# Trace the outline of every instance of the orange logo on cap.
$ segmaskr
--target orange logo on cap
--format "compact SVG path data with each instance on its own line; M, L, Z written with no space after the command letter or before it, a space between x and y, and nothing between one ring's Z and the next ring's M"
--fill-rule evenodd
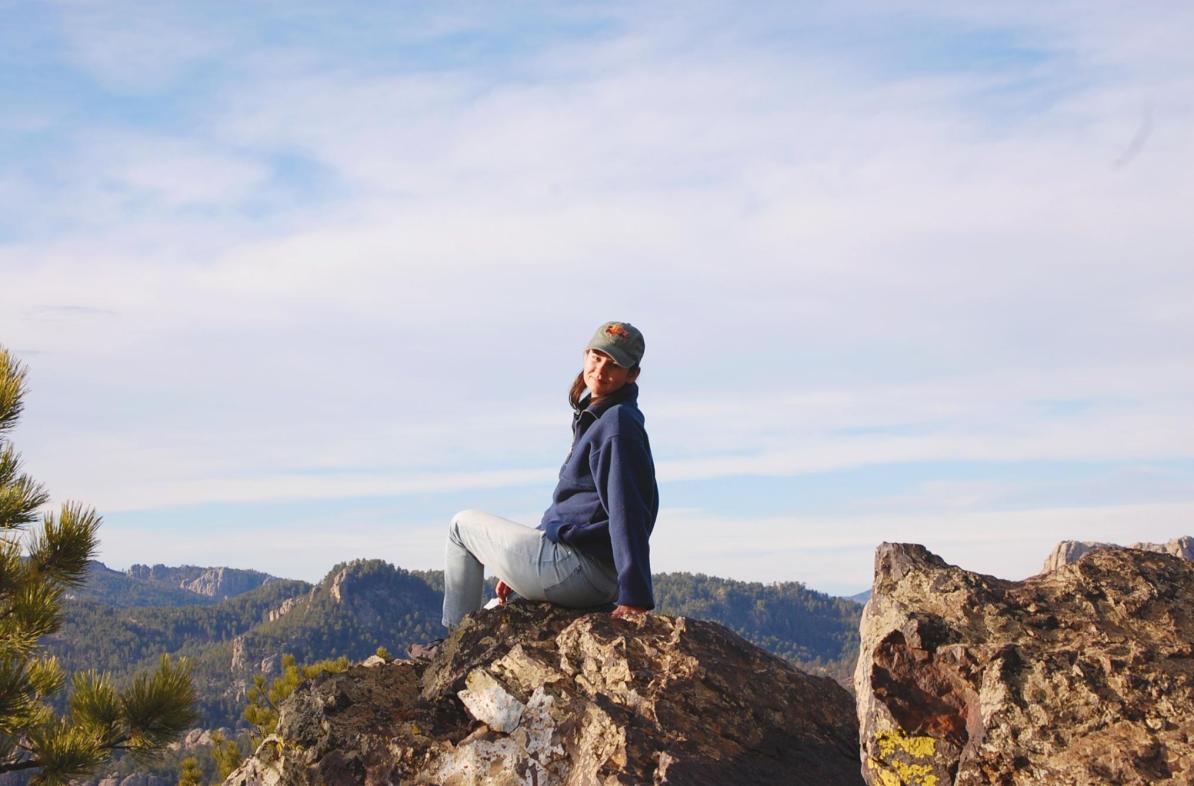
M622 338L629 338L630 336L629 332L624 329L621 325L611 324L606 328L605 332L609 335Z

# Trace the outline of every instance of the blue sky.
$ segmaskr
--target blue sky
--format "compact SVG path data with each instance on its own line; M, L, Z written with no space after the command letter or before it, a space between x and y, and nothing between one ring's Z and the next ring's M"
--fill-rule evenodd
M1194 242L1187 218L1194 191L1194 16L1188 4L707 3L371 4L135 4L5 3L0 45L0 341L30 366L28 410L13 440L57 500L87 500L105 515L101 559L118 568L137 562L231 564L314 580L338 560L377 556L407 567L438 567L447 518L471 506L534 524L546 504L569 437L565 393L593 327L609 318L633 321L647 336L642 398L660 474L663 511L652 543L654 568L799 582L846 594L869 585L873 546L884 540L915 541L970 569L1017 579L1034 572L1057 539L1168 540L1194 527Z

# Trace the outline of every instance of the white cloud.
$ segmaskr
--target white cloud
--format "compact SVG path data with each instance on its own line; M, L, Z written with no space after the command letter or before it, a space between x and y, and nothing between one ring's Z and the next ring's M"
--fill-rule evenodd
M157 200L166 207L194 205L220 206L225 209L240 202L265 180L270 172L262 162L216 149L196 141L128 134L102 134L87 140L93 151L91 168L104 186L125 190L130 196Z
M182 13L180 7L167 4L148 6L132 3L74 0L54 4L68 57L102 84L116 90L138 92L159 90L167 86L189 67L194 67L220 53L224 44L209 26L196 24Z
M218 532L179 532L174 528L125 526L110 522L103 525L101 548L98 558L110 567L123 570L136 563L218 565L263 571L277 576L317 582L336 564L360 558L383 559L406 569L442 568L446 524L409 523L400 528L340 521L319 526L294 525L257 527Z
M568 440L562 397L587 332L612 312L643 325L649 340L643 394L662 477L715 483L740 474L782 476L890 462L1146 460L1189 457L1194 339L1188 212L1194 124L1183 10L1019 4L980 9L918 4L855 20L859 7L800 11L804 29L833 33L828 47L781 23L792 9L678 11L629 5L598 12L602 32L515 46L500 68L479 68L466 58L433 69L403 58L327 50L306 39L246 48L257 33L230 20L194 26L160 10L115 30L126 11L63 9L69 56L111 90L152 95L178 87L183 116L167 122L111 117L67 131L43 177L0 175L17 231L0 248L0 335L7 346L29 354L35 384L19 440L33 471L57 492L118 510L219 500L314 499L547 481ZM915 66L917 41L881 29L895 22L953 33L1004 35L1029 50L980 67ZM486 31L462 11L400 25L400 41L434 47L438 36ZM1061 416L1041 400L1087 401L1087 409ZM73 117L41 102L38 129ZM190 97L186 75L199 70L208 81Z
M387 401L362 400L363 412L333 400L321 410L306 402L274 401L267 395L236 410L220 411L216 432L205 412L187 416L170 408L134 414L117 434L106 425L74 421L34 426L26 453L32 470L59 494L85 499L108 511L220 502L395 496L536 484L549 488L567 444L567 415L560 400L537 398L504 407L500 415L463 406L427 405L418 410L390 411ZM745 476L781 477L923 462L1033 462L1154 461L1190 458L1194 382L1186 368L1116 367L1089 376L1079 387L1069 374L977 378L901 387L829 389L807 394L743 393L727 397L709 390L676 398L646 389L643 395L661 482L716 481ZM1053 402L1077 391L1089 397L1061 413ZM33 399L29 417L39 417L43 407Z
M794 515L761 518L713 516L697 511L663 510L652 538L652 566L655 571L683 570L760 581L798 580L815 589L837 594L855 594L871 585L874 549L882 542L920 543L950 562L971 571L1017 580L1037 573L1054 545L1063 538L1128 544L1139 541L1162 542L1190 533L1194 515L1194 502L1168 504L1049 508L988 512L924 512L824 518Z

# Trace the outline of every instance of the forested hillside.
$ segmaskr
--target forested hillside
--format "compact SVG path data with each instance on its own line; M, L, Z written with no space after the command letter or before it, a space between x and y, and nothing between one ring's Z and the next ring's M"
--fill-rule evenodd
M133 578L126 573L113 570L95 560L88 563L87 579L85 584L70 591L67 597L74 600L93 601L117 607L206 605L216 602L213 598L158 581Z
M119 607L92 600L75 599L64 604L65 616L59 631L42 639L50 652L58 656L68 670L95 668L122 674L143 661L156 659L160 653L195 653L214 642L229 640L266 621L268 613L293 596L309 591L312 585L299 581L279 580L248 593L213 604L150 607L144 606Z
M653 580L657 605L660 612L720 622L753 643L792 662L807 671L828 675L849 687L854 664L858 654L858 628L862 607L854 601L810 590L797 582L763 584L681 572L654 575Z
M156 588L137 590L140 580L118 581L105 569L92 571L88 583L65 606L66 615L60 631L42 639L50 654L56 655L69 671L95 668L123 678L165 652L193 659L204 726L239 726L245 691L254 673L272 673L282 654L293 654L302 662L343 655L361 660L383 645L400 654L410 644L438 637L441 595L423 580L377 559L336 566L319 585L277 579L241 595L214 604L182 598L186 605L150 607L131 603L122 607L90 599L106 594L118 602L140 601Z
M283 654L293 654L300 663L344 655L358 661L382 646L400 656L410 644L429 641L444 634L440 622L443 580L442 571L406 571L376 559L336 565L318 585L275 578L253 590L219 602L153 580L133 578L95 564L88 582L67 605L63 628L44 641L69 670L99 668L122 678L164 652L192 658L205 727L240 725L245 692L255 673L274 674ZM658 612L718 621L751 641L805 669L847 681L857 654L857 628L861 607L850 600L812 591L797 583L760 584L689 573L667 573L654 576ZM144 603L155 598L173 601L170 605L149 606Z

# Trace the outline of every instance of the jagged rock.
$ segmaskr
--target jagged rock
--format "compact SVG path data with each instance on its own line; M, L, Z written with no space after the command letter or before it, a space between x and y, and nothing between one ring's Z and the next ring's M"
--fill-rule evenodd
M237 636L232 641L232 651L230 663L230 670L234 673L244 669L246 661L245 645L244 636Z
M862 784L857 758L857 728L850 696L831 679L806 675L714 623L655 615L619 621L603 613L583 613L540 604L520 603L468 617L429 661L398 661L321 677L300 686L282 707L278 729L226 783L230 785L329 786L396 783L459 786L466 784L651 784L728 786L732 784Z
M1005 786L1035 784L1194 784L1194 564L1165 554L1119 548L1095 549L1074 563L1018 583L965 572L916 545L884 544L876 552L873 594L863 613L861 653L855 675L864 775L871 786Z
M206 747L211 745L211 731L206 729L198 728L190 731L186 734L182 742L182 748L189 749L199 747Z
M387 606L387 588L372 577L362 573L361 568L367 561L358 560L350 563L338 572L328 586L328 591L333 601L345 607L342 613L351 615L360 620L363 624L371 626L380 624L379 610ZM321 584L315 591L322 589Z
M270 611L267 616L267 621L271 622L284 616L298 606L304 598L300 596L286 599L278 608Z
M175 752L190 750L199 747L209 747L211 744L211 739L212 731L200 728L196 728L190 730L180 739L170 743L166 746L167 750Z
M1119 548L1116 544L1085 541L1066 540L1059 543L1047 558L1041 572L1046 573L1077 561L1081 557L1093 550L1103 548ZM1194 562L1194 537L1183 536L1161 544L1144 542L1132 544L1130 548L1169 554Z
M332 580L329 590L332 598L337 602L343 602L342 589L344 584L349 575L349 568L343 568Z

